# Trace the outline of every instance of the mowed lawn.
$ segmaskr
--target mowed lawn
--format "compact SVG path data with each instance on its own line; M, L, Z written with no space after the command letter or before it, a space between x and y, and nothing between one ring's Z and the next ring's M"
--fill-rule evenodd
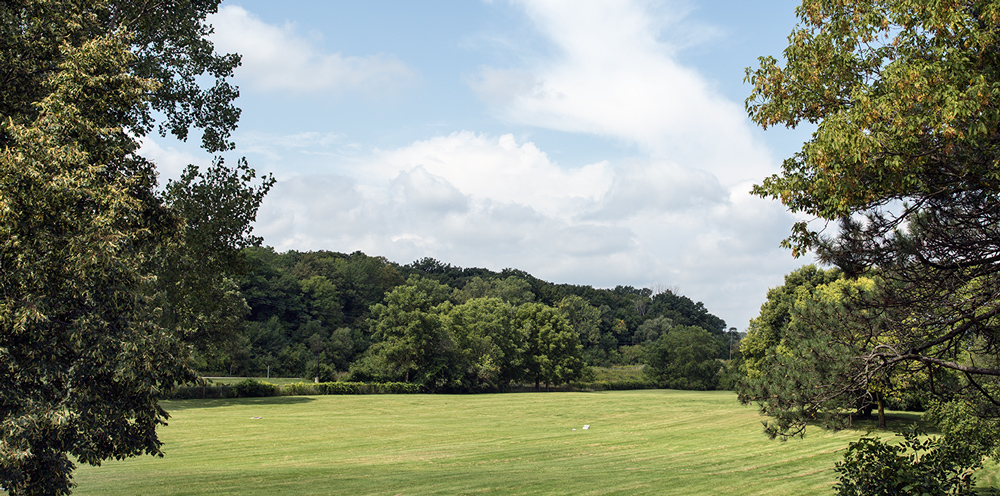
M734 393L646 390L586 393L531 393L488 395L396 395L287 397L229 400L192 400L164 402L173 419L160 432L166 456L106 462L102 467L81 467L75 475L77 495L371 494L382 495L523 494L830 494L835 475L833 468L847 444L864 432L810 430L804 440L770 441L762 433L757 409L738 405Z

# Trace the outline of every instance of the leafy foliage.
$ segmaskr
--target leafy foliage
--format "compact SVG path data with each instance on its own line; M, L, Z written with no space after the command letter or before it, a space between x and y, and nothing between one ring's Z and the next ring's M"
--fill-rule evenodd
M498 298L484 297L469 300L452 308L448 315L447 325L455 337L458 346L462 353L460 366L463 370L465 388L474 391L500 391L506 389L511 383L519 378L517 367L521 360L520 354L521 336L516 326L516 307Z
M647 376L661 387L676 389L713 390L717 388L719 383L719 374L722 364L718 358L723 345L720 338L697 326L685 326L673 329L659 337L649 350L646 372Z
M520 349L522 377L534 383L537 391L541 384L560 384L569 382L580 377L584 365L580 352L582 348L576 333L564 315L554 308L535 303L527 303L518 307L516 320L521 336L522 344Z
M238 114L231 102L237 92L226 81L239 57L214 55L204 18L218 6L216 1L154 2L16 0L0 3L0 116L0 388L0 488L11 494L68 494L74 462L99 465L104 459L161 453L155 429L168 418L156 402L163 392L195 376L188 364L192 343L205 343L211 326L230 321L225 310L245 308L232 283L233 259L240 257L239 249L256 241L249 234L249 223L270 183L257 188L246 185L254 175L243 165L234 180L220 162L204 174L191 170L165 194L157 190L155 166L138 155L138 138L154 126L153 108L163 113L169 130L182 139L191 127L202 129L204 147L211 152L232 148L227 140ZM171 272L198 256L211 287L196 295L186 273ZM200 215L227 214L229 219L210 225ZM215 79L215 87L203 91L198 84ZM206 304L197 300L204 294L219 296Z
M772 356L789 367L787 386L755 397L759 401L781 403L765 409L778 415L777 434L799 428L809 415L784 423L797 410L811 414L845 408L850 402L889 396L899 389L920 389L942 401L956 401L966 413L994 425L1000 417L1000 317L1000 76L1000 4L990 0L864 0L860 1L804 0L797 10L799 24L790 36L783 68L774 57L761 57L759 68L746 71L753 90L746 104L751 118L761 126L815 124L816 130L800 151L783 163L782 172L753 187L754 194L781 200L791 211L811 216L818 222L799 221L784 244L798 256L815 249L820 261L838 266L848 278L875 281L871 289L844 293L844 299L816 298L800 314L801 330ZM814 363L839 364L817 383L803 366ZM815 349L828 350L814 361L806 360ZM836 224L833 234L820 234L829 223Z
M837 463L836 470L840 474L835 488L839 496L897 495L950 495L973 494L973 472L981 466L982 455L963 443L950 442L946 437L921 437L921 432L911 429L897 435L903 439L897 445L875 437L864 437L850 444L843 461Z
M774 58L762 58L760 67L747 73L754 90L746 105L752 118L763 126L812 122L819 125L811 140L793 157L785 161L782 174L773 176L754 188L755 194L780 199L789 209L839 223L839 235L824 237L801 222L786 242L797 255L814 247L823 261L838 265L851 277L873 268L885 280L872 304L891 317L864 338L871 343L892 342L898 345L869 347L860 355L876 375L887 369L904 368L914 371L946 367L965 376L965 393L996 404L987 387L1000 372L996 364L1000 264L1000 150L996 133L1000 126L1000 61L997 54L1000 8L995 2L866 1L847 4L822 0L806 0L798 10L800 25L791 36L784 68Z
M452 366L440 369L450 387L473 391L501 390L521 377L516 359L524 340L514 320L517 308L529 302L557 309L566 318L582 347L581 355L587 365L643 364L650 340L634 338L656 323L670 323L659 327L657 333L674 325L697 325L720 337L726 324L706 311L703 305L669 292L660 293L623 287L607 290L584 286L554 285L513 269L495 273L486 269L456 267L428 258L403 266L358 252L347 254L323 251L275 253L271 248L250 248L244 251L251 269L239 285L251 309L244 333L228 347L200 362L201 369L236 374L316 377L316 370L326 370L321 379L349 371L356 380L406 380L406 372L385 362L383 353L364 353L382 338L373 326L373 309L388 305L385 297L401 285L420 284L426 294L433 287L435 306L449 300L451 307L441 309L432 328L446 336Z
M457 378L454 366L457 362L458 350L453 336L445 326L444 320L451 304L445 299L450 292L448 287L431 280L413 277L408 284L399 286L386 295L385 303L373 306L372 325L375 342L369 350L369 356L383 366L380 374L388 378L401 377L404 382L415 382L433 390L445 390L456 385Z
M122 73L130 57L124 37L111 36L62 47L60 68L43 81L50 93L40 101L37 118L19 125L11 118L2 124L6 143L0 155L0 282L4 298L0 303L0 412L0 486L12 494L68 494L72 467L67 452L83 463L96 464L109 457L160 453L154 430L167 416L155 403L160 389L192 377L180 365L186 352L180 341L151 324L153 316L141 297L149 275L143 270L150 249L176 226L151 193L151 165L133 154L136 147L113 116L99 110L106 107L130 109L138 105L149 83Z
M232 386L235 392L235 396L240 398L261 397L267 397L276 395L278 389L275 385L265 382L247 378L236 383Z

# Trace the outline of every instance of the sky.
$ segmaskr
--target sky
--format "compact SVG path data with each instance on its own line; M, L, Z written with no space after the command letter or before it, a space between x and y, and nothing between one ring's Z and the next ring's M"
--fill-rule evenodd
M728 0L544 0L380 1L376 2L225 0L210 20L216 51L243 54L234 78L242 93L236 104L243 110L232 157L245 157L258 172L272 173L277 181L259 210L254 232L276 250L360 252L405 264L428 256L459 267L516 268L548 281L610 288L620 285L668 289L705 304L707 310L742 331L757 314L769 288L781 285L785 274L813 260L795 257L778 246L796 219L778 202L750 196L750 187L771 174L808 139L810 130L758 129L747 117L743 103L750 90L743 73L762 54L779 57L795 24L795 2ZM206 166L213 158L197 148L198 138L184 143L153 134L144 138L141 153L159 164L162 180L176 176L188 162Z

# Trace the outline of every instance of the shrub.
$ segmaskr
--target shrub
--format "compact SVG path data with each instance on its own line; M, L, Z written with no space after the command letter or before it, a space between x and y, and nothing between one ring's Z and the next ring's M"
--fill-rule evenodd
M247 378L234 384L233 387L236 397L244 398L253 397L262 397L275 396L277 393L277 387L269 383L258 381L254 379Z
M235 391L232 386L224 385L203 385L199 386L185 386L177 387L169 391L164 395L164 399L182 400L185 399L208 399L229 398L235 396Z
M420 385L411 383L389 382L337 382L301 383L293 383L282 386L281 391L283 395L344 395L367 394L415 394L420 392Z
M317 387L320 384L316 384L301 382L291 383L281 386L281 395L293 396L306 395L323 394L317 391Z
M840 496L894 495L949 495L972 494L973 472L981 466L982 454L965 443L951 442L944 437L919 438L920 433L913 428L897 435L904 438L897 446L875 437L864 437L849 446L843 461L837 463L836 471L840 474L835 489Z

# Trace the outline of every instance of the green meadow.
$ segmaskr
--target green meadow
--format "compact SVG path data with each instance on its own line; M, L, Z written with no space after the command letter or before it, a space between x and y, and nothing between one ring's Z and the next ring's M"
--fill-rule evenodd
M769 441L763 434L756 408L739 406L732 392L696 392L665 390L638 391L456 395L307 396L248 399L164 401L172 419L160 432L164 444L165 458L144 457L108 462L100 467L82 466L75 474L77 495L371 494L376 495L531 494L680 494L828 494L836 476L833 467L847 445L865 432L857 430L834 432L811 429L803 440Z

